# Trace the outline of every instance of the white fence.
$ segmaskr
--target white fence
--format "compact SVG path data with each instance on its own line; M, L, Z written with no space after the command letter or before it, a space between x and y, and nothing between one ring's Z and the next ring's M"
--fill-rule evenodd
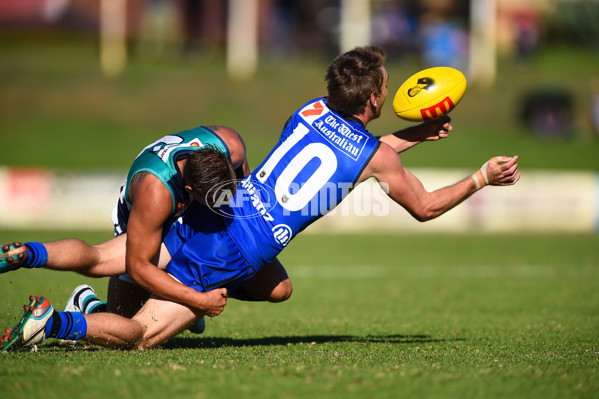
M308 228L306 232L321 233L459 233L548 232L591 233L599 230L599 174L592 172L539 171L523 170L520 182L510 187L486 187L446 214L434 220L424 223L417 222L400 206L390 201L373 179L358 186L336 209ZM117 200L119 189L125 178L125 173L73 173L36 169L13 169L0 167L0 229L73 229L112 230L110 215ZM413 173L420 179L429 191L453 183L468 175L468 171L458 170L412 169Z

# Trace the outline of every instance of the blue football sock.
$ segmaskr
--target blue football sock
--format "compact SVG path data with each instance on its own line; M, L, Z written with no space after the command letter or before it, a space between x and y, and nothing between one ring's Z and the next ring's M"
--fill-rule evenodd
M66 340L79 340L83 338L87 331L87 322L84 314L76 312L55 312L48 321L45 332L47 338L54 338Z
M29 254L24 267L29 268L37 268L42 267L46 265L48 259L48 255L47 251L45 247L42 243L38 242L26 242L25 244L28 250Z

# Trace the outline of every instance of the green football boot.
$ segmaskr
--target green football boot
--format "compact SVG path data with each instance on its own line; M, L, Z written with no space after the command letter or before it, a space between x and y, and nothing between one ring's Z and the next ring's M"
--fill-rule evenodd
M0 246L0 273L4 273L10 271L15 270L23 266L28 258L28 250L26 246L22 243L18 242L11 243Z

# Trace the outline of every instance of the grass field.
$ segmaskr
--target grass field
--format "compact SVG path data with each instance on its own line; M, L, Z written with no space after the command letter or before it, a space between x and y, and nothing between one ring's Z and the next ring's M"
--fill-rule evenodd
M599 393L599 265L599 236L551 235L531 236L305 236L298 237L281 256L294 284L293 298L282 304L245 303L231 300L224 314L208 322L207 332L198 337L186 332L157 349L131 352L104 349L84 344L69 347L50 340L40 346L37 353L5 353L0 358L3 398L106 398L162 398L168 395L174 398L366 398L596 398ZM29 294L47 295L60 310L74 286L90 280L74 274L39 270L25 270L2 275L0 284L3 300L0 309L0 325L4 328L14 325ZM0 239L56 239L70 233L2 232ZM97 243L107 237L102 234L72 233ZM102 296L106 292L105 281L90 281Z

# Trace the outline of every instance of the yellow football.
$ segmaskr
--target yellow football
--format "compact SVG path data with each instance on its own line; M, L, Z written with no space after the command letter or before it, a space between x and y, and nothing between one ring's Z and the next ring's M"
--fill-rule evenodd
M437 119L449 113L461 100L467 88L467 80L459 70L448 67L433 67L419 72L410 77L401 85L396 94L393 103L393 107L397 116L407 121L424 121Z

